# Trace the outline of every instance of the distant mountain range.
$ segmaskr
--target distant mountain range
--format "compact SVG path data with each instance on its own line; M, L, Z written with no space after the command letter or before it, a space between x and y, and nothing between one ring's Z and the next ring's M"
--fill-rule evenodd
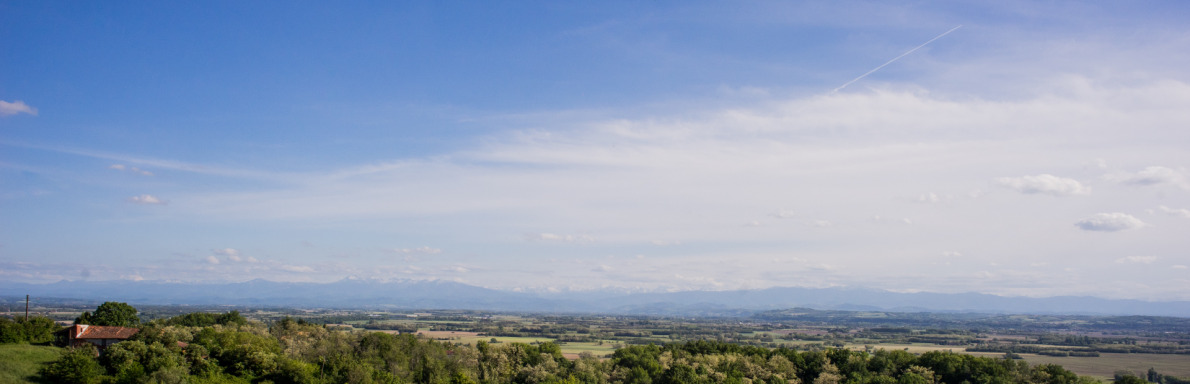
M394 281L386 282L358 279L346 279L331 283L307 283L273 282L259 279L240 283L210 284L140 281L64 281L47 284L35 284L0 282L0 296L25 296L124 302L151 305L212 305L412 309L462 309L504 311L692 316L741 316L760 311L798 307L820 309L864 311L1012 313L1048 314L1139 315L1190 317L1190 301L1155 302L1067 296L1042 298L1008 297L976 293L902 293L862 288L815 288L781 287L758 290L712 291L690 291L659 293L620 293L603 291L542 294L495 290L447 281Z

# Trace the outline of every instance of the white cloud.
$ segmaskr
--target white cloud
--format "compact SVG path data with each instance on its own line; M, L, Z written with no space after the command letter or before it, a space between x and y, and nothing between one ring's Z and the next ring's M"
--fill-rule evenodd
M942 253L942 256L947 257L962 257L963 255L962 253L955 251L947 251Z
M873 223L884 224L890 224L911 225L915 222L909 218L899 218L901 219L884 217L878 215L872 217L871 220Z
M820 263L818 264L809 266L809 269L819 271L833 271L839 268L836 267L836 266L824 263Z
M1055 196L1082 195L1090 193L1091 189L1083 185L1075 179L1057 177L1049 174L1040 174L1042 175L1017 177L1003 177L995 180L1000 185L1027 194L1047 194Z
M595 242L594 238L588 235L560 235L552 233L542 233L534 235L526 235L527 239L531 241L546 241L572 243L586 243Z
M942 200L939 196L932 192L930 192L918 196L915 201L921 203L925 203L929 204L938 203L942 201Z
M1183 126L1190 87L1174 84L1182 95L1158 92L1182 109L1148 108L1139 113L1113 105L1116 92L1071 90L1071 95L999 100L879 90L873 92L777 101L737 111L627 120L617 125L598 122L528 138L519 136L489 138L484 147L423 160L401 161L399 165L355 168L326 173L314 171L292 177L308 180L240 190L215 188L169 193L184 205L169 208L204 222L249 221L266 225L294 220L385 223L395 231L427 233L448 245L458 241L504 241L523 233L528 241L576 243L599 238L598 246L620 247L607 253L635 254L655 239L698 239L700 246L683 254L721 248L738 254L743 263L760 253L745 248L787 249L810 265L826 261L846 272L869 269L865 278L822 280L815 283L863 284L915 272L953 277L958 272L876 258L877 249L901 249L918 257L949 249L980 249L980 254L1003 255L1003 265L1029 265L1033 254L1053 255L1052 265L1062 265L1059 254L1088 254L1110 261L1118 256L1077 240L1078 231L1051 231L1041 240L1035 231L1069 224L1082 217L1068 215L1122 210L1117 185L1097 186L1095 195L1056 205L1034 200L1010 206L998 193L929 210L906 202L929 190L937 202L949 191L965 192L1003 175L1027 175L1036 169L1057 169L1085 161L1090 150L1063 152L1066 140L1112 143L1121 141L1142 149L1148 136L1175 143L1182 133L1169 127ZM790 278L763 280L707 259L664 264L666 249L644 248L651 252L648 264L682 268L684 276L706 276L735 287L741 280L771 285L800 280ZM767 216L780 207L797 207L802 227L813 217L829 217L843 223L860 223L819 231L791 231L780 225L741 229L743 223L787 223ZM1186 153L1156 149L1145 153L1112 155L1135 164L1182 164ZM527 247L513 253L491 247L492 260L527 264L555 250ZM529 273L483 277L490 286L513 286L531 281ZM1142 119L1165 113L1164 122L1138 124L1144 133L1116 133L1123 120ZM555 278L562 284L593 284L583 278L595 264ZM451 218L469 218L466 240L439 229L456 225ZM1139 207L1182 206L1177 195L1160 201L1130 201ZM650 286L694 287L677 281L659 281ZM1185 246L1185 240L1160 240L1159 247ZM919 246L945 237L942 250ZM859 222L876 212L886 216L868 225ZM1141 235L1156 235L1174 226L1164 225ZM1086 134L1068 134L1062 127L1079 127ZM1087 223L1087 230L1110 230L1108 226ZM922 289L933 278L907 283ZM622 276L633 268L613 263ZM1056 283L1050 291L1077 288ZM1148 88L1123 90L1143 95ZM1044 135L1016 127L1034 127ZM1087 272L1087 280L1102 279Z
M216 265L221 263L221 262L216 256L212 255L205 257L205 261L210 264Z
M1180 172L1170 168L1159 166L1150 166L1134 173L1117 173L1106 176L1109 180L1128 185L1141 186L1163 185L1165 184L1176 185L1187 189L1187 184L1185 176Z
M777 211L772 214L773 217L781 219L787 219L796 217L795 211L791 210L782 209Z
M127 199L130 202L138 204L155 205L164 205L168 203L164 201L155 196L147 194L131 197Z
M315 271L312 267L307 266L285 265L280 265L279 269L290 272L299 273L307 273Z
M442 249L434 248L427 246L423 246L416 248L398 248L391 251L404 254L438 254L442 253Z
M1170 268L1177 269L1188 269L1189 267L1185 265L1174 265Z
M109 169L121 170L121 171L126 169L127 168L125 165L121 164L114 164L110 166L109 165Z
M9 116L23 113L35 116L38 114L37 109L30 106L19 100L11 102L0 100L0 116Z
M914 221L909 218L893 218L877 215L871 217L870 221L874 223L887 225L891 224L908 225L912 225Z
M1115 260L1116 263L1122 263L1145 264L1150 264L1156 261L1158 257L1152 256L1128 256Z
M1177 216L1185 218L1190 218L1190 209L1176 209L1170 208L1166 206L1160 206L1159 208L1161 211L1170 215Z
M1074 224L1081 229L1091 231L1097 231L1112 232L1142 228L1148 225L1137 218L1130 215L1122 213L1100 213L1078 222Z
M232 248L226 248L222 249L216 249L212 251L217 255L225 256L228 261L237 262L245 262L254 263L258 261L258 260L252 257L244 257L239 250Z
M825 228L830 227L834 224L830 221L826 220L817 220L813 222L813 226L819 228Z
M656 240L651 240L650 243L657 246L669 246L680 245L681 243L680 241L676 241Z

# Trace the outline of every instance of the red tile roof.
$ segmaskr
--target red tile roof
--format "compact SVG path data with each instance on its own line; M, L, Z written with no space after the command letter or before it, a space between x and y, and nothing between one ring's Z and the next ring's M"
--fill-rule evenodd
M139 332L138 328L107 326L83 325L76 325L77 329L74 333L74 339L127 339Z

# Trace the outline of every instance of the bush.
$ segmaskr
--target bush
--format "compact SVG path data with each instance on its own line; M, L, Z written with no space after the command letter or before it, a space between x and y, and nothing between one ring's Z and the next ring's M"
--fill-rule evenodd
M94 346L86 345L81 347L67 349L59 359L51 363L41 370L40 374L46 382L73 384L73 383L88 384L100 382L105 371L95 358L97 351Z

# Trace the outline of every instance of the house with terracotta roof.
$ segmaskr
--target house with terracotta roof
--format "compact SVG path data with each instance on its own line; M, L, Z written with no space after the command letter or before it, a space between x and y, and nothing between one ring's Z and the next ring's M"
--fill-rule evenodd
M65 329L67 345L72 346L79 346L88 343L95 345L100 350L105 349L106 347L128 339L140 331L138 328L76 324Z

